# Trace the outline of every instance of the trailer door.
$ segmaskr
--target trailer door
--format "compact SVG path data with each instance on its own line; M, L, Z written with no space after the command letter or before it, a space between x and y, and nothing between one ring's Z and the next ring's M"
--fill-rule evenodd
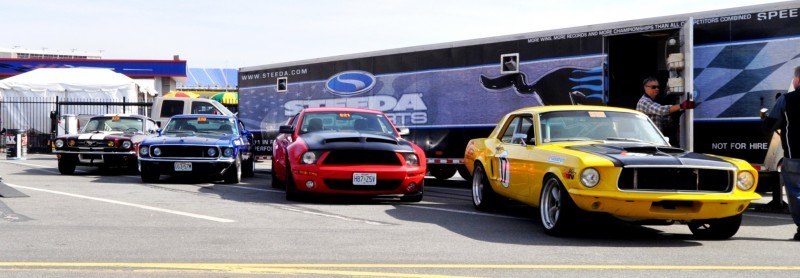
M676 71L679 77L683 77L684 94L680 99L681 102L688 99L693 101L695 91L693 87L694 73L693 59L694 49L693 44L694 28L694 18L690 17L681 29L681 51L684 57L683 62L683 66L682 73L680 70ZM694 139L694 120L693 109L685 110L680 122L680 135L681 133L680 147L688 151L693 151ZM672 70L670 74L673 75Z

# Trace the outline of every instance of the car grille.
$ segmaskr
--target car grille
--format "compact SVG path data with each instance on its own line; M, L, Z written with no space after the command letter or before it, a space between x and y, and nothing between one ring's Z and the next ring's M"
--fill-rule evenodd
M734 179L734 172L729 170L685 168L623 168L619 180L618 185L619 189L626 190L669 191L693 191L716 192L728 192L732 190L732 186Z
M91 148L98 147L103 147L107 146L107 140L78 140L76 144L76 146L81 147L93 147Z
M210 147L208 146L152 146L151 149L151 155L153 149L157 147L161 149L162 153L159 157L187 158L215 158L218 156L208 156L207 151ZM217 147L217 154L221 153Z
M387 151L361 150L335 150L330 152L322 163L324 165L402 165L400 160L395 152Z
M376 191L381 190L392 190L398 188L401 184L403 180L378 180L376 185L353 185L352 180L348 179L325 179L324 181L328 188L336 190L363 190L368 191L372 190Z

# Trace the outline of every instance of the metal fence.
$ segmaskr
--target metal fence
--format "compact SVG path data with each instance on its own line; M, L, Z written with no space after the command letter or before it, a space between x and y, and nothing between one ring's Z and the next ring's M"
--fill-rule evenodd
M149 115L152 103L139 101L135 102L130 102L125 99L74 99L54 97L27 97L23 98L5 98L0 101L0 129L24 129L28 138L28 152L51 152L50 142L57 134L59 121L67 114L75 115L79 120L83 117L100 114L130 114ZM0 140L0 148L4 148L5 140Z

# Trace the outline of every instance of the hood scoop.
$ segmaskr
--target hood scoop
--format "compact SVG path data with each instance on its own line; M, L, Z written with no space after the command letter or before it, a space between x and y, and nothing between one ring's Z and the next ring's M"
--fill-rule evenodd
M323 142L325 144L334 143L349 142L356 143L360 142L360 138L356 137L341 137L339 138L334 138L324 139Z
M324 144L337 143L359 143L363 142L368 143L384 143L396 145L399 143L395 140L387 139L383 138L369 137L341 137L337 138L332 138L324 139L323 142Z

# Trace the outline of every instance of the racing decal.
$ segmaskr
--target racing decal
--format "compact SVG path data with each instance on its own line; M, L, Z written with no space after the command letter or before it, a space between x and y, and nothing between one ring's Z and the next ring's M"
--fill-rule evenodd
M569 179L570 180L574 179L576 172L574 168L570 168L562 174L565 179Z
M563 164L563 163L565 159L564 157L556 156L552 156L548 157L547 161L551 163L559 164Z
M500 182L503 186L507 188L509 187L510 179L510 163L508 159L508 151L504 151L498 155L499 162Z
M541 105L566 104L606 104L602 94L603 86L603 80L602 76L603 66L589 68L561 67L538 76L533 82L529 83L527 74L523 71L492 77L480 74L480 83L487 91L496 92L513 87L516 94L523 96L528 95L538 99Z
M346 71L334 75L327 80L325 84L326 89L332 94L342 96L349 96L361 94L370 91L376 84L376 78L371 73L363 71Z

